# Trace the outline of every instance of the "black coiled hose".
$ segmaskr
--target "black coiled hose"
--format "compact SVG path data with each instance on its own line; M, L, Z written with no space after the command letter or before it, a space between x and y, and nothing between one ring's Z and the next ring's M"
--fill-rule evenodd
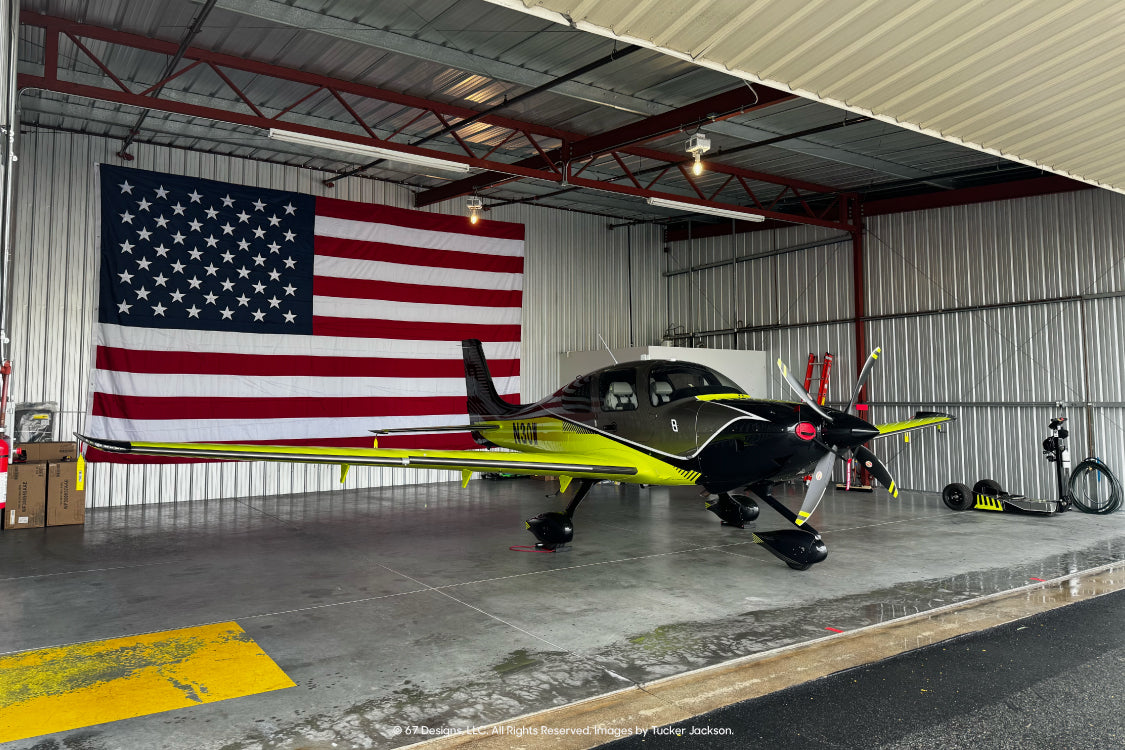
M1115 512L1121 507L1122 493L1121 486L1117 478L1101 460L1092 457L1084 460L1077 465L1071 475L1068 486L1069 499L1081 511L1094 514L1107 514Z

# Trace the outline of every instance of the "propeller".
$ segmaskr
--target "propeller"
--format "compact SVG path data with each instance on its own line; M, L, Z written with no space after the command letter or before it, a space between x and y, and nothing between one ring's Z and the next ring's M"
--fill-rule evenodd
M879 482L883 484L892 495L897 498L898 490L888 469L863 443L879 434L877 429L867 421L851 413L882 349L877 347L867 359L857 379L846 409L833 415L821 408L789 371L782 360L778 359L778 365L783 377L801 400L826 421L816 442L826 451L816 464L801 507L794 522L801 527L812 515L825 493L835 458L846 460L852 457L858 458Z

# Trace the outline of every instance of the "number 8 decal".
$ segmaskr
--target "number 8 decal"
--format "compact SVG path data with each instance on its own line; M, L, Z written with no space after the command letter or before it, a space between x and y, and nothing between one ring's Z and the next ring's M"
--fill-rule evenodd
M678 425L677 420L674 418L670 420L672 432L678 432Z

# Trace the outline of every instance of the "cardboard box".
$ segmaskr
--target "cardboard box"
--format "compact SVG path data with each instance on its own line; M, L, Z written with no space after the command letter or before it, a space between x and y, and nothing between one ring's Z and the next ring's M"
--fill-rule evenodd
M73 440L66 442L38 442L17 444L16 449L26 451L27 463L40 462L53 462L67 460L76 461L78 456L77 445Z
M48 463L46 486L46 525L50 526L84 524L85 512L85 462Z
M8 473L8 488L6 506L3 516L3 528L8 529L42 528L45 524L46 489L48 469L48 464L42 463L10 465Z

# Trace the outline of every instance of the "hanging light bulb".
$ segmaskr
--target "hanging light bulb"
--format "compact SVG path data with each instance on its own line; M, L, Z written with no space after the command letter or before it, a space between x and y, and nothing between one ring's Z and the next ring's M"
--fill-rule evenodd
M479 213L483 208L483 200L478 196L469 196L466 201L466 206L470 213L469 218L471 224L476 225L479 221Z
M694 156L694 163L692 167L692 174L698 177L703 173L703 165L700 157L709 150L711 146L710 139L703 135L697 133L692 135L687 143L686 150Z

